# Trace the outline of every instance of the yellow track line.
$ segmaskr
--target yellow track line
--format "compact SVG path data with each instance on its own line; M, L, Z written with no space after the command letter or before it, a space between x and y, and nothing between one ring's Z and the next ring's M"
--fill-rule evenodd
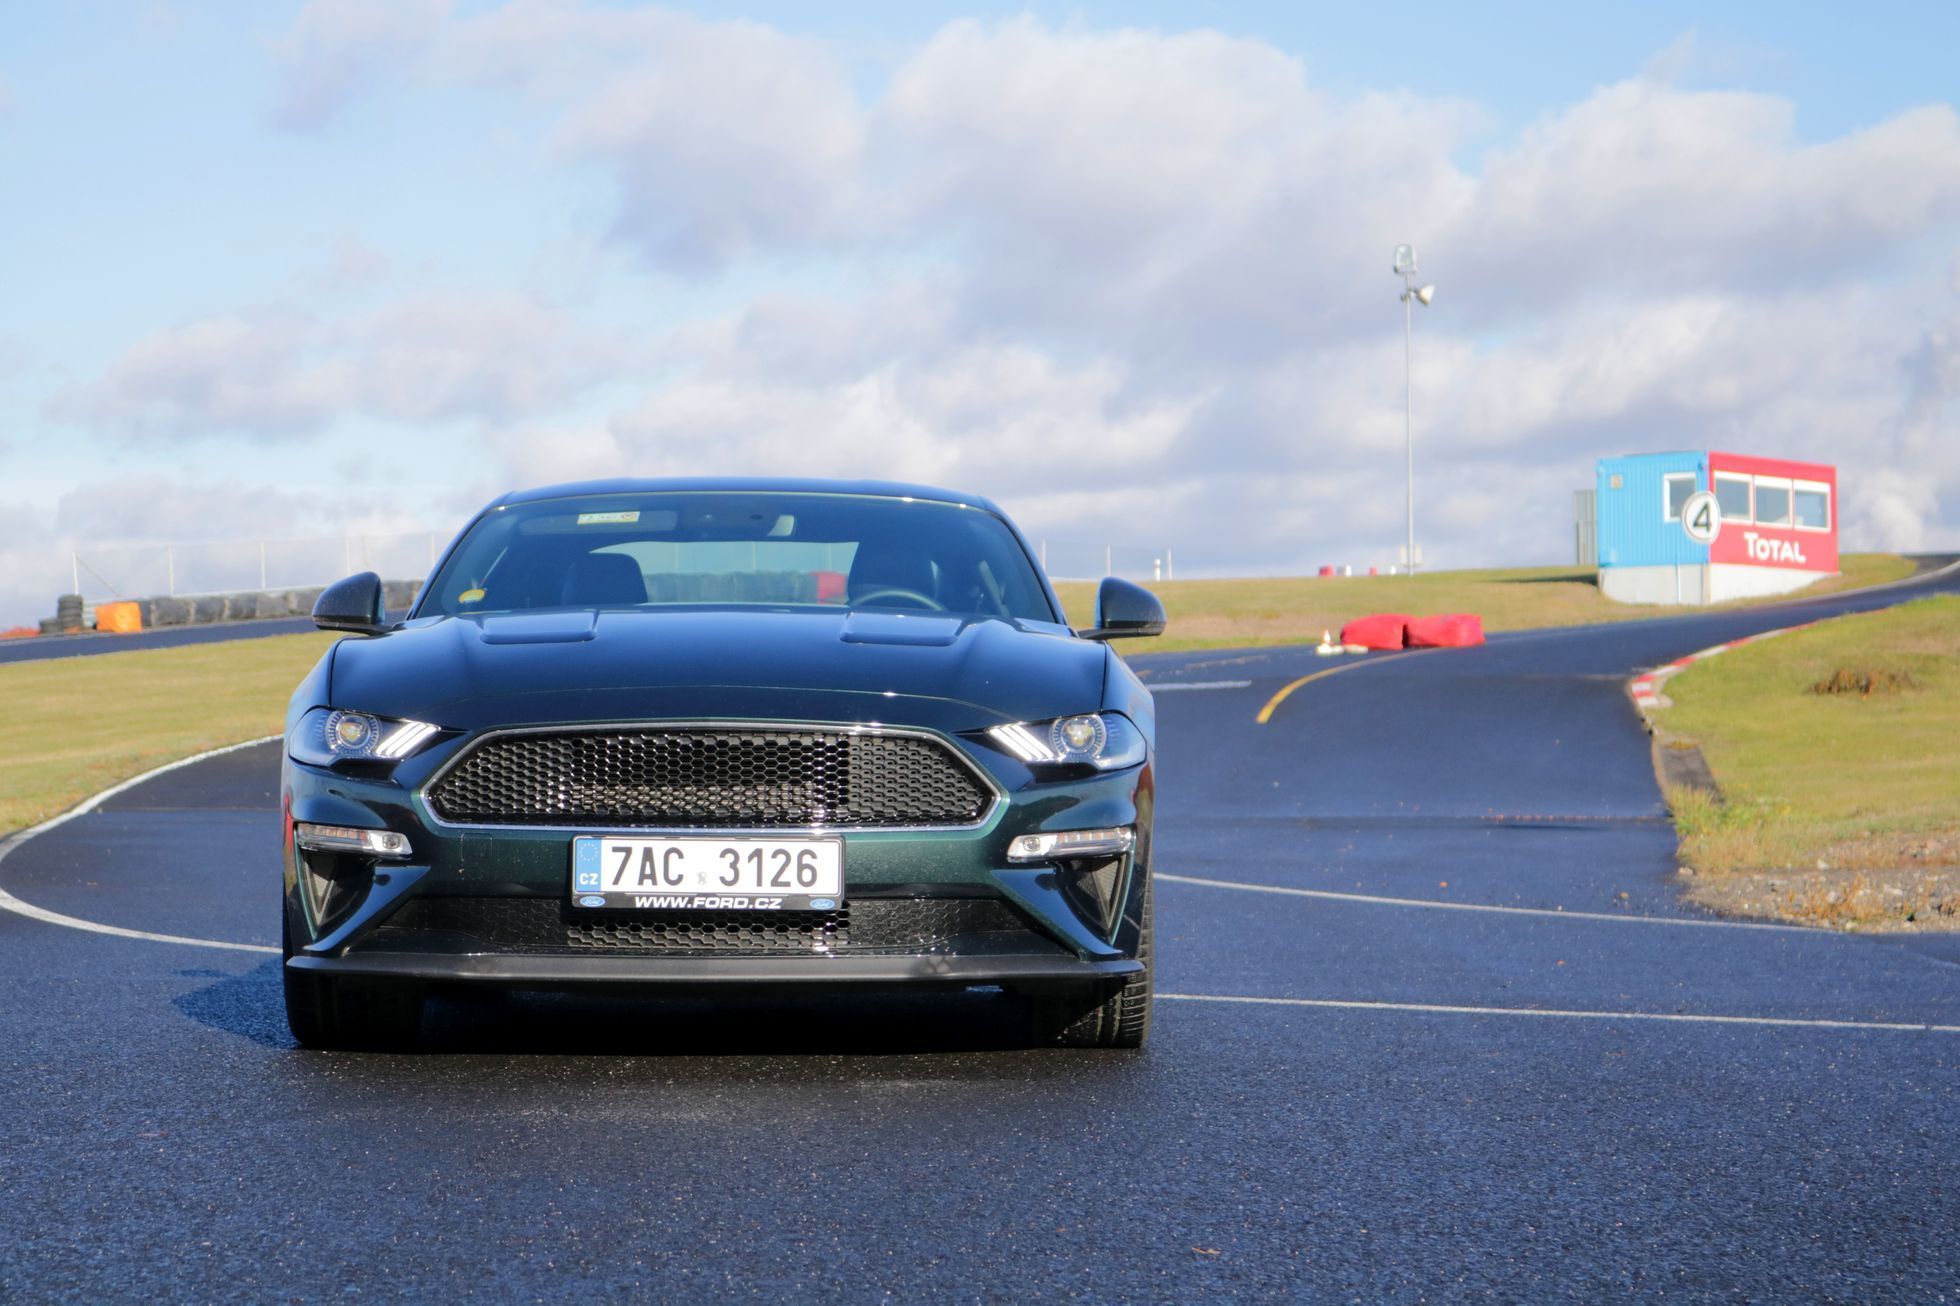
M1346 671L1369 665L1376 665L1389 660L1409 656L1410 652L1428 652L1433 650L1423 649L1394 654L1384 658L1370 658L1359 661L1344 663L1303 676L1283 686L1268 700L1256 716L1256 724L1267 724L1276 709L1295 691L1312 682Z

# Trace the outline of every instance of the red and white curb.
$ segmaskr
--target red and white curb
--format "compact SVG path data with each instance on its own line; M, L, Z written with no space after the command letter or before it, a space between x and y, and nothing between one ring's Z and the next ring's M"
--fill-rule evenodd
M1655 708L1672 706L1661 690L1668 679L1698 662L1742 646L1819 624L1813 621L1788 627L1775 629L1705 648L1633 677L1627 684L1628 695L1644 717Z

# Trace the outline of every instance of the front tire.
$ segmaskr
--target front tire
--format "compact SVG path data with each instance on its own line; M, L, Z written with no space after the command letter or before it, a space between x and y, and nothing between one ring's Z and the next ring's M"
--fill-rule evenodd
M1034 1033L1038 1043L1065 1047L1139 1049L1147 1043L1151 1020L1153 983L1153 892L1150 880L1145 883L1137 955L1144 968L1112 990L1102 989L1086 995L1080 992L1041 995L1034 998Z
M418 1037L425 997L420 984L334 977L282 966L285 1007L290 1032L302 1046L326 1050L412 1050ZM282 931L282 953L287 960L293 955L289 922Z

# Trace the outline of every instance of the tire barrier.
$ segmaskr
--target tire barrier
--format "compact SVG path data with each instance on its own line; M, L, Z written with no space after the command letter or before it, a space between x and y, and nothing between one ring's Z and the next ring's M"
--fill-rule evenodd
M1404 614L1375 614L1354 619L1342 627L1340 641L1342 645L1356 645L1368 650L1398 650L1406 647L1406 631L1410 619Z
M215 623L308 617L324 586L312 586L284 590L235 592L192 596L162 596L109 602L91 613L80 595L61 595L55 617L39 621L40 634L70 634L92 629L118 632ZM385 604L391 614L400 615L414 603L422 582L409 580L384 581Z
M1400 614L1373 614L1353 619L1342 628L1340 642L1348 652L1378 651L1417 648L1469 647L1485 643L1485 638L1480 617L1474 614L1447 614L1413 618Z
M1475 646L1484 643L1485 639L1480 617L1473 614L1447 614L1413 619L1407 625L1407 646L1411 648L1438 648Z

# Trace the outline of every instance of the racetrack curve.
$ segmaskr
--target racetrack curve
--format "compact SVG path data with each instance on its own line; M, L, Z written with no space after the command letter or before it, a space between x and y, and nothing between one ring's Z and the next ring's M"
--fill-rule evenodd
M1261 1298L1950 1298L1960 1293L1960 964L1951 937L1889 941L1713 922L1675 902L1671 835L1626 676L1741 634L1955 587L1951 572L1886 591L1637 624L1499 636L1483 649L1369 659L1293 691L1258 725L1261 706L1324 663L1301 649L1137 657L1160 693L1160 990L1153 1045L1142 1055L1017 1049L1010 1005L995 996L723 1002L530 997L435 1004L420 1057L301 1053L283 1030L275 956L112 937L0 912L0 1298L544 1297ZM265 947L276 944L277 746L265 744L168 772L14 848L0 864L0 889L49 912L113 926Z

